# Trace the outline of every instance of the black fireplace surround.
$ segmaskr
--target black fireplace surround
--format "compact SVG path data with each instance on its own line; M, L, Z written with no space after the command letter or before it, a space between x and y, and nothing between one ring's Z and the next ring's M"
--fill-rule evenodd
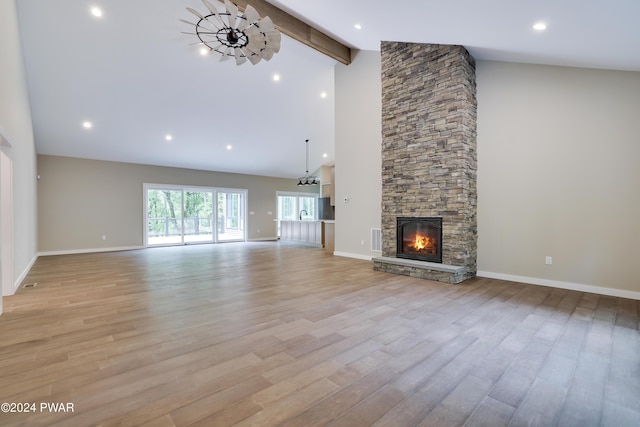
M438 263L442 263L442 217L397 217L397 250L396 257Z

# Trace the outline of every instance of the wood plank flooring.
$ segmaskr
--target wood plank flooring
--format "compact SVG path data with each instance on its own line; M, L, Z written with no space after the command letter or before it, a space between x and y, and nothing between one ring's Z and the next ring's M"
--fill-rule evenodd
M371 262L329 256L323 250L284 243L264 242L157 248L136 251L40 257L25 280L17 294L4 299L4 313L0 318L0 402L36 404L34 413L0 413L1 426L351 426L640 426L640 345L638 301L489 279L475 278L457 286L373 271ZM73 403L73 412L41 410L40 403Z

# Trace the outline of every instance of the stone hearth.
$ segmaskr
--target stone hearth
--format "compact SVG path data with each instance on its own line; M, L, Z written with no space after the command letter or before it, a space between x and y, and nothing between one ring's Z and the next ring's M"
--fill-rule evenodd
M476 218L477 212L476 172L477 168L475 61L463 46L381 42L382 70L382 257L374 259L374 269L452 283L458 283L476 275L477 233ZM396 217L417 217L442 216L442 264L424 263L413 261L408 265L396 258Z

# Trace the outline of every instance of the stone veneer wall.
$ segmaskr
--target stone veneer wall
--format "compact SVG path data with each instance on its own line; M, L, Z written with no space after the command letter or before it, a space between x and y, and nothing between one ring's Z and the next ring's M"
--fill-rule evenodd
M396 257L396 216L441 216L443 220L443 264L464 266L464 272L455 279L434 271L426 275L422 272L418 276L452 283L456 283L476 275L477 233L477 203L476 174L477 168L476 125L477 109L474 59L463 46L385 42L381 42L382 74L382 257ZM385 266L375 263L375 269L416 276L411 268Z

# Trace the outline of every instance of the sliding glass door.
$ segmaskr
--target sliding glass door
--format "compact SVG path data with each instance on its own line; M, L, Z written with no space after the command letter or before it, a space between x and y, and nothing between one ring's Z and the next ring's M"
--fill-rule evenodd
M231 190L211 188L199 188L145 184L145 245L149 246L223 242L230 241L246 241L246 190Z
M213 192L209 191L184 191L184 239L185 243L200 242L214 242L214 222L215 222L213 206Z
M159 245L178 244L183 243L182 198L183 194L182 190L174 190L167 188L163 189L148 189L146 193L147 197L147 245Z
M245 231L245 198L243 192L236 192L222 191L217 193L218 207L218 241L224 241L244 239Z

